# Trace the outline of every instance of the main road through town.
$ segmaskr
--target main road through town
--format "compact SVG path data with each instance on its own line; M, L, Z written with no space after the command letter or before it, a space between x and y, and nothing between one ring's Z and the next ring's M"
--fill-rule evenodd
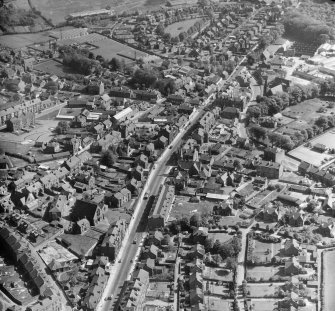
M129 227L129 231L124 242L120 255L115 261L111 277L109 279L97 310L102 311L112 310L115 304L123 284L131 272L132 264L135 259L138 248L140 247L139 242L141 241L142 235L146 230L146 226L148 215L148 209L146 209L148 201L144 199L144 194L147 193L151 196L157 194L160 185L165 174L167 163L171 156L177 149L188 128L194 125L204 113L203 107L192 114L190 120L184 126L167 149L163 153L160 158L156 161L149 175L146 183L139 197L134 205L134 213ZM112 296L111 301L105 298ZM207 103L211 102L209 99Z
M205 112L204 108L213 102L214 96L210 95L204 102L201 108L198 109L191 115L189 120L180 131L169 146L155 163L149 175L146 183L139 197L134 205L134 212L122 247L112 269L111 274L99 304L96 311L106 311L113 310L117 302L122 287L124 283L128 278L131 272L134 261L140 247L140 243L142 236L146 230L146 225L149 211L146 209L148 201L144 199L145 192L151 196L157 194L160 185L164 177L167 163L171 156L177 149L188 129L198 122ZM227 83L234 78L236 74L240 69L241 64L246 60L246 55L236 67L226 81ZM111 296L111 299L106 299Z

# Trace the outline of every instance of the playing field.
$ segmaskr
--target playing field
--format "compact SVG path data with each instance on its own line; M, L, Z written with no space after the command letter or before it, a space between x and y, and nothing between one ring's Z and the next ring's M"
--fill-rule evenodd
M196 23L196 22L201 20L201 18L195 18L197 19L193 19L182 21L175 23L172 24L165 28L165 32L168 33L170 33L172 37L174 37L178 35L182 32L187 32L188 29Z

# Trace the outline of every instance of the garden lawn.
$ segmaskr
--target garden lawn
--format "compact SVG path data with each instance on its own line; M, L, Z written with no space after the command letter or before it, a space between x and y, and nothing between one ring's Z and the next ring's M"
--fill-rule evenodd
M278 300L273 299L265 300L261 299L263 300L252 299L251 304L253 306L253 310L258 311L266 311L273 310L276 308Z
M264 243L257 240L254 240L255 250L254 248L253 255L259 258L260 262L265 262L270 263L272 258L280 253L281 244L279 243Z
M271 284L273 285L265 284L256 284L248 285L247 288L248 293L248 297L255 298L273 297L278 290L278 284L274 283Z
M256 266L254 267L248 267L247 270L247 277L255 278L257 280L263 279L265 281L269 281L270 278L276 275L281 275L280 270L281 268L277 266Z

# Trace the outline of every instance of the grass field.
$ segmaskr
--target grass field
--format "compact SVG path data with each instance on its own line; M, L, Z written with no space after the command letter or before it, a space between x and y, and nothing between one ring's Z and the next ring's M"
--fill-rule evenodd
M332 311L334 310L335 302L335 294L334 296L335 288L335 281L334 277L335 271L335 264L334 266L335 258L335 251L333 250L334 251L325 252L324 255L323 269L323 273L324 281L323 279L324 293L324 302L323 300L324 307L323 311Z
M201 20L201 18L195 18L197 19L193 19L182 21L175 23L172 24L165 28L165 32L170 34L173 37L177 36L182 32L187 32L188 29L196 23L196 22Z
M84 0L60 0L56 1L52 0L31 0L33 6L39 9L45 17L52 20L54 24L64 22L65 18L71 13L81 12L83 11L99 9L105 8L109 6L117 12L128 11L139 9L143 9L147 10L157 8L162 4L162 0L153 0L149 1L145 0L98 0L94 1Z

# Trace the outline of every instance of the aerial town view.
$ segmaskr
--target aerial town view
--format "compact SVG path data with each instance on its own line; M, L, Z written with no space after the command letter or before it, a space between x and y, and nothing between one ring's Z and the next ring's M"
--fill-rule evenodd
M335 311L335 1L324 0L0 0L0 311Z

